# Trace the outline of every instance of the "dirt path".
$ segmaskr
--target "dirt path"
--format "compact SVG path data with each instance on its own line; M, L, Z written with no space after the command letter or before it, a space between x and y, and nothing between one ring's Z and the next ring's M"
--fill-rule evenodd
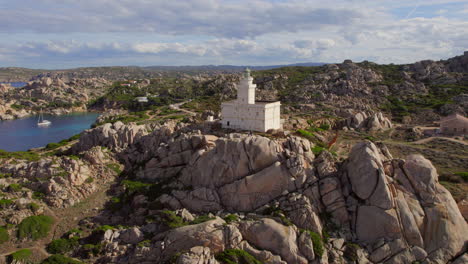
M427 143L435 139L438 139L450 141L457 143L462 143L460 144L468 145L468 143L462 140L458 140L453 138L441 137L428 137L430 138L425 138L417 141L411 142L414 144L422 144Z
M179 103L169 105L169 108L175 110L181 111L189 114L192 116L196 116L196 113L185 109L180 108L180 106L181 106L186 103L190 102L192 100L187 100L189 101L186 101Z

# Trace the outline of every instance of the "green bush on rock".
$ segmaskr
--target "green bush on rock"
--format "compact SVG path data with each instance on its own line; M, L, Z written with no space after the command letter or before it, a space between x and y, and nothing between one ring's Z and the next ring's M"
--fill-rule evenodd
M54 222L52 217L44 215L39 215L37 216L31 216L24 219L18 226L18 237L21 239L29 238L35 240L42 238L46 236L50 230L52 225Z
M223 264L262 264L262 263L246 251L238 249L228 249L215 255L216 260L217 260Z
M78 246L78 237L72 237L74 238L67 239L61 238L63 239L57 239L52 241L46 248L49 253L54 254L61 254L66 253L72 250L77 246Z
M7 242L9 239L9 234L6 228L2 227L0 227L0 244Z
M83 264L83 262L78 261L71 258L69 258L59 254L55 254L57 255L53 255L42 261L41 264Z
M28 259L32 254L32 253L30 249L21 249L11 254L8 258L9 258L11 262L16 261L20 261L22 262Z

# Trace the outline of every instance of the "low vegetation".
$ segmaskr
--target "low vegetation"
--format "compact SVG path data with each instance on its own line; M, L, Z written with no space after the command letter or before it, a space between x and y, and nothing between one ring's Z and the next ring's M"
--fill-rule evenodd
M216 260L217 260L223 264L262 264L262 263L246 251L238 249L228 249L215 255Z
M9 241L9 234L7 229L3 227L0 227L0 244L4 243L8 241Z
M31 151L22 151L10 152L3 150L0 149L0 159L19 159L29 161L37 161L40 159L40 155L38 153Z
M68 252L72 250L78 246L79 245L78 241L79 237L73 237L68 239L64 238L53 240L46 248L49 253L54 254L63 254Z
M68 257L58 254L54 255L53 255L42 261L41 264L84 264L84 263Z
M15 252L8 256L8 257L12 263L13 262L15 261L18 262L23 263L28 260L31 256L32 255L32 251L29 249L22 249Z
M29 239L36 240L47 236L54 222L52 217L44 215L40 215L36 216L31 216L24 219L18 226L18 237L21 239Z

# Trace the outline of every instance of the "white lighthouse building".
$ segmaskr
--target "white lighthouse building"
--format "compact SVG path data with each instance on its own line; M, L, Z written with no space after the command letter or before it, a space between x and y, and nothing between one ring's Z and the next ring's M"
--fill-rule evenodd
M253 82L253 79L250 75L250 70L246 69L243 77L237 85L238 91L237 99L227 102L221 104L222 112L222 128L229 128L265 132L271 129L281 129L280 112L280 101L255 101L255 92L256 86Z

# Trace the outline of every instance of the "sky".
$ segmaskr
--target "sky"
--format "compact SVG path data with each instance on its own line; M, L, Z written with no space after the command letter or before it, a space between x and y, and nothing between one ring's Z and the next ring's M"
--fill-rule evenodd
M0 67L20 67L54 69L93 66L209 65L271 65L310 62L336 63L348 59L355 61L367 60L379 63L411 63L426 59L439 60L461 55L468 50L468 0L316 0L88 0L0 0Z

